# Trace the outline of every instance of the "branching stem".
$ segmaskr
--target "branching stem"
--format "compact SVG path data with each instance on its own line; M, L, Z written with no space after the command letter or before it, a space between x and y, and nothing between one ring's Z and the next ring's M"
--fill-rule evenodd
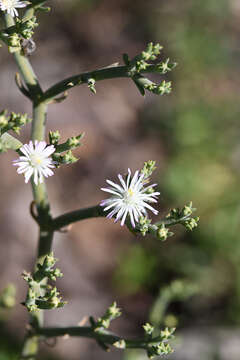
M47 105L40 101L43 91L27 57L19 51L14 53L14 58L25 83L30 93L33 107L33 114L32 131L31 140L44 140L45 136L45 128ZM50 209L45 184L36 185L32 182L33 197L38 211L39 228L38 249L36 263L41 262L44 256L50 253L52 244L53 232L48 229L48 225L51 220ZM22 354L22 358L27 358L34 360L36 357L38 350L38 336L27 335L24 344ZM44 321L43 311L42 310L32 314L30 320L34 327L38 327L43 326L43 319ZM5 17L5 22L7 27L14 26L14 20L10 15L6 14Z
M66 213L53 219L51 225L52 230L58 230L67 226L75 222L76 222L90 218L99 217L103 217L104 215L103 209L102 207L97 205L92 207L81 209Z
M129 70L129 66L119 66L113 65L108 67L96 70L89 72L82 73L65 79L61 81L54 85L45 92L44 93L42 99L48 102L52 101L56 97L64 92L69 90L74 87L88 82L88 80L92 78L96 81L107 80L105 79L122 78L131 78L132 76ZM149 65L146 70L143 70L142 73L152 73L159 72L156 65ZM144 86L144 84L148 85L152 83L149 79L142 77L141 82L143 83L140 85Z
M148 340L144 339L140 339L136 340L126 339L115 334L107 330L96 331L91 327L76 326L78 327L72 327L42 328L36 329L36 333L45 337L46 338L53 337L57 337L67 335L77 337L83 337L90 338L94 339L99 342L108 345L112 345L120 341L124 340L125 348L139 348L146 349L147 346L150 345L158 344L161 339L159 336Z

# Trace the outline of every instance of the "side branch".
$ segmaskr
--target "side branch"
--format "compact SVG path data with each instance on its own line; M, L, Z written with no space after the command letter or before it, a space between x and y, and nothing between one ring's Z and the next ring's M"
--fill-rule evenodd
M161 340L160 336L155 337L148 340L144 339L133 340L129 339L125 339L109 331L101 329L101 331L96 331L91 327L86 327L79 326L75 327L70 327L44 328L40 328L36 329L37 335L41 335L45 337L45 338L67 336L65 335L76 337L83 337L90 338L94 339L101 344L112 345L116 347L121 347L119 345L124 341L124 348L138 348L145 349L149 346L157 345Z
M85 72L65 79L56 84L50 88L43 94L42 99L44 101L52 101L55 97L68 90L76 86L86 83L91 79L98 81L109 79L118 78L132 78L132 75L130 71L129 66L110 66L105 68L104 68L90 72ZM146 70L140 71L143 73L152 73L159 72L157 65L149 65ZM143 77L141 78L142 86L146 83L146 87L150 85L151 81Z
M192 204L190 204L185 206L182 210L176 209L171 210L170 214L164 218L154 223L151 223L151 220L147 218L141 218L140 221L135 228L133 228L129 219L126 223L127 226L130 231L136 234L140 234L141 233L144 237L147 233L163 241L165 241L168 237L174 235L169 229L173 226L178 224L183 225L186 229L191 230L196 227L199 219L198 217L192 217L192 213L195 209L192 208ZM106 213L101 205L97 205L92 207L80 209L70 212L64 214L52 219L48 224L48 229L53 232L64 228L76 222L87 219L97 217L105 217Z
M102 217L105 215L103 210L101 206L97 205L92 207L76 210L68 213L66 213L53 219L51 223L51 229L54 231L58 230L78 221L90 218L98 217Z

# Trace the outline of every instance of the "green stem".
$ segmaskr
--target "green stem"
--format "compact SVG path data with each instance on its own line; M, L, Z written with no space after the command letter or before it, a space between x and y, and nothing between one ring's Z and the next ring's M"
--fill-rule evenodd
M36 75L33 70L31 64L21 51L16 51L13 55L20 72L25 82L32 97L36 98L40 98L42 91ZM14 19L9 14L5 14L5 23L7 27L10 27L15 25Z
M83 337L90 338L94 339L102 344L111 345L119 341L124 340L125 344L125 348L139 348L146 349L148 345L153 345L157 344L162 340L159 336L148 340L144 339L133 340L129 339L125 339L109 331L101 329L101 331L94 331L94 329L90 327L79 326L75 327L40 328L36 330L36 333L43 336L47 338L52 337L57 337L67 335L77 337Z
M49 102L62 93L74 87L88 82L88 80L92 78L96 81L107 80L105 79L122 78L131 78L132 76L129 71L129 66L117 66L113 65L105 68L89 72L82 73L65 79L54 85L45 92L42 99ZM150 65L147 69L142 71L142 73L152 73L156 72L159 73L159 70L156 65ZM143 77L141 80L141 85L144 86L144 84L148 85L153 83L149 80Z
M52 219L51 223L49 224L52 231L60 230L60 229L68 226L76 222L87 219L97 217L102 217L106 216L106 214L101 206L97 205L92 207L81 209L66 213L57 217ZM188 219L189 215L186 216L179 219L172 219L170 220L166 219L162 219L162 220L152 224L149 227L149 233L154 236L157 236L158 227L163 224L168 227L179 224L184 220ZM130 224L129 225L132 231L138 232L138 227L134 230Z
M51 228L54 232L54 230L58 230L67 226L75 222L76 222L90 218L97 217L101 217L105 215L102 207L100 206L95 206L87 208L77 210L67 213L66 213L53 219L52 220L51 224Z
M28 59L19 51L14 53L14 57L20 72L28 88L33 105L33 113L32 132L31 137L32 141L37 140L44 140L45 136L45 128L47 108L47 104L40 101L42 94L42 89ZM37 208L38 214L39 230L38 247L36 263L41 262L44 256L50 253L52 244L53 232L49 228L49 223L51 220L50 209L45 184L35 185L32 181L32 186L34 201ZM24 342L22 353L22 357L28 358L34 360L36 357L38 350L38 336L34 335L27 335ZM44 318L43 311L39 311L31 314L30 322L36 327L43 326L43 322ZM5 16L5 22L7 27L15 25L13 18L7 14Z

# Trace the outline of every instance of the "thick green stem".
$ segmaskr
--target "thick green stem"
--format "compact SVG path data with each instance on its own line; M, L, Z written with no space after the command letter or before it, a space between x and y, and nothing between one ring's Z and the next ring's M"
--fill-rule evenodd
M44 91L43 98L44 100L49 101L53 100L55 97L68 90L74 87L88 82L88 80L92 78L96 81L107 80L105 79L122 78L133 78L130 72L128 66L119 66L113 65L108 67L76 75L65 79L54 85L45 92ZM159 73L160 71L156 65L151 65L147 67L147 69L142 71L142 73ZM142 76L141 82L141 86L153 84L153 82Z
M27 86L29 91L31 94L31 96L36 98L41 96L42 92L42 90L37 79L37 77L34 72L28 60L21 51L16 51L13 55L19 69L20 73L22 76ZM11 27L11 26L15 25L13 18L10 15L6 14L5 17L5 23L7 27Z
M47 108L47 104L41 102L42 90L35 74L28 59L19 51L14 53L14 57L20 72L29 91L33 105L33 113L32 132L31 137L32 141L37 140L44 140L45 136L45 128ZM32 187L34 200L38 213L39 230L38 249L36 263L42 262L43 257L51 251L53 232L49 228L49 223L51 220L50 209L45 184L35 185L32 181ZM33 360L35 359L38 351L38 336L34 335L27 335L24 344L22 352L22 358L27 358ZM31 314L30 322L36 327L43 326L43 311L39 311ZM6 26L9 27L14 25L14 20L10 15L6 14L5 19Z
M51 225L52 230L58 230L78 221L96 217L101 217L105 215L102 207L98 205L91 207L77 210L67 213L64 214L53 219Z
M83 337L95 339L97 341L106 345L113 345L118 342L124 340L125 346L124 348L139 348L146 349L148 345L153 345L157 344L161 341L161 337L152 338L148 340L144 339L133 340L124 338L114 334L107 330L96 331L90 327L76 326L78 327L70 327L44 328L40 328L36 330L37 334L41 335L47 338L51 337L55 337L67 335L72 336L79 337Z

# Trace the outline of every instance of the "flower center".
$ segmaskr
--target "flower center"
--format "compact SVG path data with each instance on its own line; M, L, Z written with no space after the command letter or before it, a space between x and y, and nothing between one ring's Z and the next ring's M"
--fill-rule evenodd
M132 189L128 189L124 196L124 200L127 205L134 205L136 201L136 196L134 195L136 195Z
M130 197L134 195L134 191L133 193L132 189L128 189L128 196L130 196Z
M41 164L42 163L42 159L37 155L33 154L32 156L31 154L31 163L33 166L37 166Z

